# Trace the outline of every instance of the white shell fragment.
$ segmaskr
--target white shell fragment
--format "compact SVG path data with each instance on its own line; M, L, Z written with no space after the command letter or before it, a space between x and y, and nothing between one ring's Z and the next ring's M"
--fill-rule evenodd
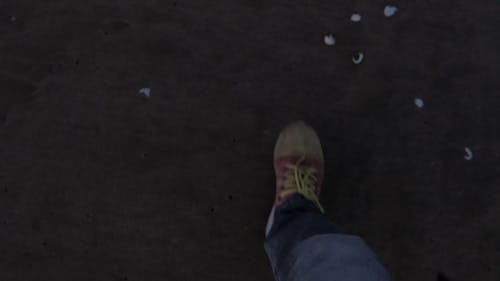
M362 18L360 14L354 13L353 15L352 13L350 20L353 22L360 22Z
M417 107L422 108L424 105L424 101L420 98L415 98L414 102Z
M144 97L149 98L151 94L151 89L149 88L142 88L139 90L139 94L143 95Z
M466 147L465 148L465 152L464 159L470 161L468 160L472 160L473 158L473 154L470 148Z
M395 6L391 5L387 5L384 9L384 15L387 17L391 17L395 15L398 10L399 9Z
M324 36L324 43L329 46L333 46L334 45L336 41L334 36L331 34L329 34Z
M352 59L353 63L355 64L359 64L363 61L364 57L364 54L361 52L357 52L353 54Z

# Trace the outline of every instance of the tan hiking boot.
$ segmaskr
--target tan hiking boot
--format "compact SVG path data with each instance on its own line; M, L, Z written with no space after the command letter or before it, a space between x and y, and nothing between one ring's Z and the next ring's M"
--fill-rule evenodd
M324 170L324 162L322 148L318 137L315 131L309 126L303 122L299 121L291 124L282 130L275 146L274 155L274 166L276 177L276 191L275 206L278 206L286 200L290 196L297 193L316 204L319 209L323 212L323 208L319 202L319 197Z

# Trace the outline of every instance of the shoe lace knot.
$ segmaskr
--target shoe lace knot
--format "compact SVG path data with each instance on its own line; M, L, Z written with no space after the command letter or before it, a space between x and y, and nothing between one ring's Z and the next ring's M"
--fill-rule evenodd
M297 193L302 195L307 199L311 201L319 208L321 212L325 212L323 208L319 201L316 191L319 185L318 180L318 170L314 167L303 165L304 157L301 157L295 164L289 163L285 164L286 171L284 175L285 179L283 184L283 188L280 193L280 196L283 198L289 196L290 194Z

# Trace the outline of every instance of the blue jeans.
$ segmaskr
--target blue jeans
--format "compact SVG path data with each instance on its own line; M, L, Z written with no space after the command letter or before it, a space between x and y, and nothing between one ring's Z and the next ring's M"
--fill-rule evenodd
M276 281L313 281L334 280L345 281L390 280L389 276L374 254L359 237L342 234L335 225L318 210L314 203L297 194L295 194L277 208L273 208L266 232L266 238L264 246L270 261Z

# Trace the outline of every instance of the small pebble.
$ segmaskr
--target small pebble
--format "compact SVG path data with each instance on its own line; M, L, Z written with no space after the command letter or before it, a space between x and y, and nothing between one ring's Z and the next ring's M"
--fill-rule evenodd
M360 14L354 13L356 14L352 14L350 20L353 22L360 22L362 18Z
M473 154L470 148L466 147L465 148L465 152L464 159L470 161L468 160L472 160L473 156Z
M139 90L139 94L140 94L147 98L150 98L151 93L151 89L149 88L142 88Z
M364 54L361 52L357 52L353 54L352 59L353 63L355 64L359 64L363 61L364 57Z
M324 43L329 46L333 46L334 45L336 41L334 36L331 34L329 34L324 36Z
M414 102L417 107L422 108L424 106L424 102L423 100L419 98L415 98Z
M395 15L398 10L399 9L395 6L391 5L387 5L384 9L384 15L387 17L391 17Z

